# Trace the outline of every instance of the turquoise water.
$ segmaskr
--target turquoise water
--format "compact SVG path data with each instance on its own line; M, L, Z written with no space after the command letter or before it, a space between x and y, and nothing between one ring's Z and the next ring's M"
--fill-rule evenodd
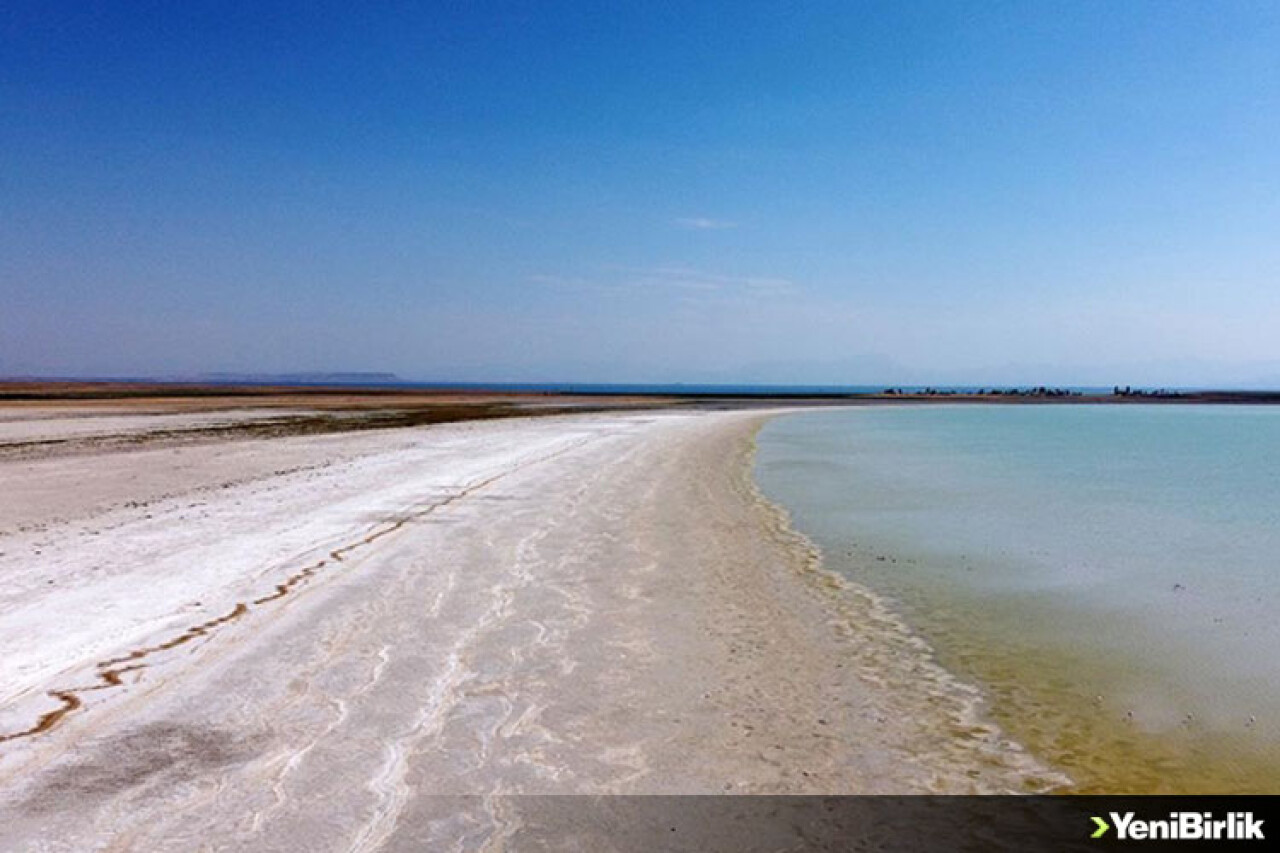
M827 565L885 596L933 646L941 663L986 688L994 714L1034 750L1068 770L1084 790L1278 790L1280 784L1280 407L1127 405L1123 406L956 406L870 407L780 416L760 431L756 474L763 492L792 512L794 525L821 546Z

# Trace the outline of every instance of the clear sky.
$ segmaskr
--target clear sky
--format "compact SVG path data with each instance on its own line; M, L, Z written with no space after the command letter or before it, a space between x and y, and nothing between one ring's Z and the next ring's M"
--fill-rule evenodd
M0 11L0 374L112 375L381 370L414 379L543 381L1008 382L1280 385L1280 2L1196 2L646 2L73 2L8 0Z

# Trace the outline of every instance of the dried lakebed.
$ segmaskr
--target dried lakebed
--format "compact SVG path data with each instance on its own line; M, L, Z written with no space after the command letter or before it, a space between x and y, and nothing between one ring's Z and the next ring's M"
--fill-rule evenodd
M748 463L762 412L653 412L575 415L0 462L7 487L0 510L0 766L0 839L5 849L419 850L424 843L519 841L521 826L493 797L506 794L966 792L1039 790L1061 782L983 719L977 695L933 664L926 648L872 597L823 571L811 549L756 492Z

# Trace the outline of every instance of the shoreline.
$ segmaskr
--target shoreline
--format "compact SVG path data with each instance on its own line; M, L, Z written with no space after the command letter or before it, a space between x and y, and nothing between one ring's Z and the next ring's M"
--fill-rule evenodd
M830 564L821 545L799 528L787 507L766 495L755 476L758 432L772 419L805 410L793 410L762 415L752 428L742 465L750 496L767 518L767 527L793 553L793 570L798 581L813 591L841 622L836 629L844 640L873 640L869 648L860 651L869 658L862 662L864 675L886 689L902 688L904 696L924 691L924 704L932 707L915 709L915 717L945 721L955 742L948 744L945 739L934 745L964 763L966 752L977 747L992 764L1006 762L1021 776L1021 788L1006 788L998 793L1055 793L1073 785L1069 776L1026 752L1025 747L1002 731L991 712L984 689L961 678L938 662L935 651L882 594L843 575ZM950 706L943 711L934 705L939 701ZM915 793L946 793L934 790Z
M234 409L304 409L317 413L397 411L402 414L432 411L498 409L512 414L550 408L587 410L639 408L771 408L780 406L943 405L974 403L988 405L1280 405L1280 390L1213 388L1184 389L1116 387L1110 392L1096 388L1028 386L941 387L797 386L503 384L443 384L417 383L353 384L120 380L26 379L0 377L0 412L32 409L108 411L123 408L160 412L213 412ZM455 414L447 414L445 420L461 419Z
M929 660L921 642L868 596L836 580L758 490L751 472L754 431L775 412L645 412L458 423L428 427L181 448L187 490L162 482L149 502L129 498L165 474L166 448L2 463L5 472L22 468L103 498L78 517L34 519L25 530L0 535L0 573L21 581L0 599L0 657L10 668L0 730L22 733L55 707L40 691L80 686L83 703L38 734L0 743L0 810L14 839L43 837L74 808L80 818L60 835L68 848L150 835L160 849L205 834L265 847L314 820L313 803L327 802L333 830L366 846L432 825L431 796L499 793L809 793L1000 792L1049 789L1058 778L977 716L976 698ZM92 674L114 669L116 682L97 689Z

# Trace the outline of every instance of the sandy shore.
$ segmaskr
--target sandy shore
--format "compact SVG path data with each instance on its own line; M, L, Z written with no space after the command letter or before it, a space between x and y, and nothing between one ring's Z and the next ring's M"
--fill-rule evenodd
M529 821L498 806L504 794L801 793L1023 791L1054 780L980 717L977 697L936 668L923 648L876 601L821 572L810 549L755 492L748 459L762 412L634 412L447 424L420 428L0 460L0 847L6 850L411 850L462 839L465 846L515 847ZM102 423L43 428L97 435Z

